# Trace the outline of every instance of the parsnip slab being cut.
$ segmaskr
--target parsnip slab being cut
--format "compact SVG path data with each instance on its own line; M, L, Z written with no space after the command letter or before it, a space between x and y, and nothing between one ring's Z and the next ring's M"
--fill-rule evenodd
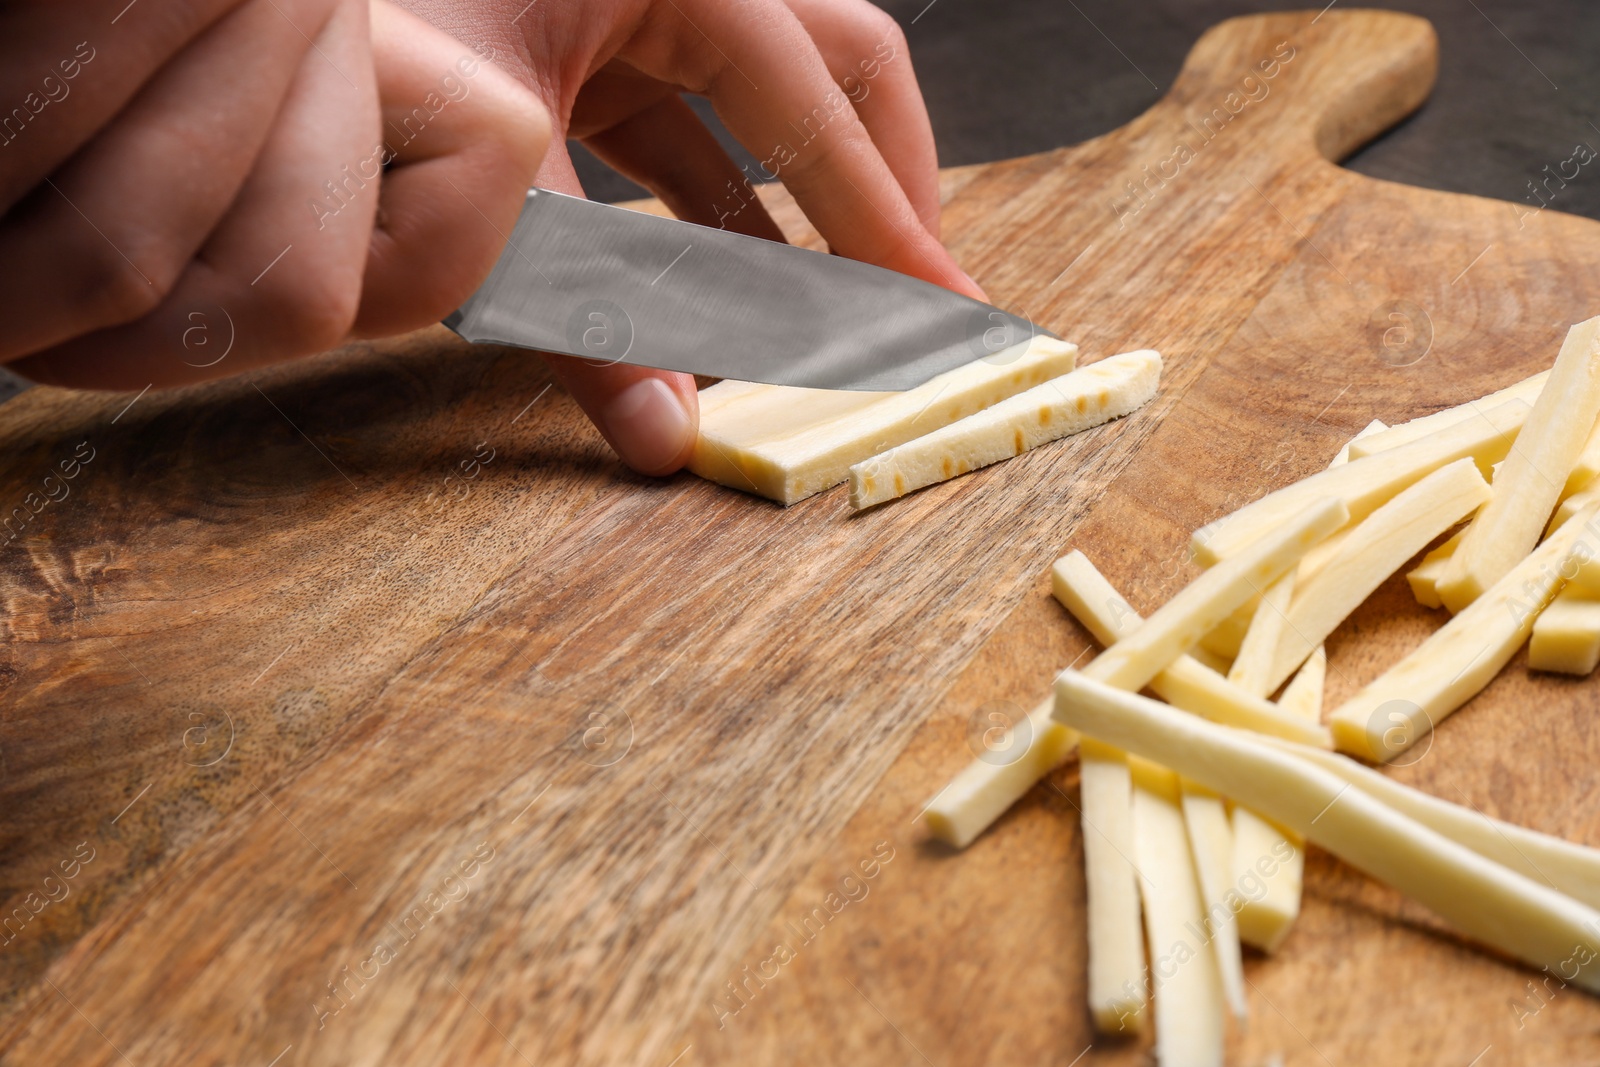
M1132 761L1134 843L1154 987L1155 1056L1160 1067L1221 1067L1223 1060L1223 995L1220 972L1212 940L1204 937L1205 910L1190 851L1176 775L1143 759Z
M1392 449L1467 420L1502 404L1514 400L1533 405L1551 372L1543 371L1507 387L1465 403L1395 425L1382 432L1367 436L1350 447L1350 458L1355 459Z
M1600 601L1590 595L1569 587L1554 599L1539 615L1534 624L1529 645L1528 665L1532 669L1583 676L1592 673L1600 659Z
M1153 690L1175 706L1215 721L1327 748L1331 746L1331 735L1313 717L1308 719L1284 713L1280 706L1240 689L1214 671L1186 655L1178 657L1148 683ZM1075 550L1055 562L1052 571L1053 596L1085 627L1102 647L1108 647L1135 630L1143 620L1086 556Z
M1218 726L1145 697L1110 687L1069 669L1057 677L1055 718L1085 735L1159 763L1265 815L1436 912L1468 936L1536 967L1560 968L1563 978L1593 993L1600 993L1600 967L1571 967L1575 951L1583 950L1585 963L1600 955L1600 911L1498 864L1374 798L1334 774L1240 731Z
M1205 913L1203 919L1197 926L1210 941L1216 957L1224 999L1235 1018L1244 1019L1247 1013L1242 966L1242 955L1236 915L1229 898L1229 891L1232 887L1233 835L1224 800L1214 792L1185 778L1179 784L1183 816Z
M1491 490L1470 458L1444 466L1400 493L1355 526L1340 543L1338 551L1307 583L1296 585L1263 675L1257 679L1257 692L1272 693L1379 585L1435 538L1471 514L1489 499Z
M1133 859L1136 847L1133 822L1130 767L1121 751L1093 741L1080 744L1080 802L1085 865L1088 966L1088 1002L1095 1029L1104 1034L1140 1033L1148 995L1143 948L1140 936L1140 894Z
M1344 755L1272 738L1263 741L1331 772L1390 807L1482 855L1532 879L1548 885L1592 907L1600 908L1600 850L1491 818L1476 809L1456 804L1407 786Z
M1196 531L1191 540L1192 553L1203 563L1212 564L1235 554L1288 517L1297 514L1309 500L1327 497L1339 499L1348 507L1352 521L1358 521L1410 485L1443 466L1470 456L1481 465L1504 457L1530 411L1525 402L1514 400L1405 445L1325 470L1280 489Z
M1396 664L1338 708L1329 719L1339 749L1375 762L1387 761L1408 748L1488 684L1531 633L1535 619L1581 562L1600 554L1600 502L1577 513L1499 581Z
M1077 742L1076 735L1051 720L1052 701L1046 700L1029 713L1025 722L1011 728L1005 740L1007 745L1015 743L1024 745L1012 760L998 754L975 760L957 774L924 810L923 819L935 837L956 848L964 848L1044 776L1063 761Z
M700 476L789 505L846 480L850 465L939 428L1073 369L1078 348L1071 344L1038 335L1028 343L967 364L905 392L850 392L723 381L700 391L700 432L687 467Z
M1304 861L1303 840L1247 808L1236 806L1233 812L1234 851L1230 863L1230 879L1239 897L1236 919L1240 940L1269 953L1278 951L1298 916L1302 893ZM1326 665L1326 654L1320 646L1285 689L1279 704L1313 724L1320 720Z
M1457 613L1509 571L1533 549L1600 414L1600 316L1571 326L1547 382L1495 479L1493 497L1467 528L1436 591L1444 604Z
M1149 349L1113 356L1049 381L911 441L853 465L849 470L851 506L858 511L1020 454L1035 447L1132 413L1155 396L1162 366L1159 354Z

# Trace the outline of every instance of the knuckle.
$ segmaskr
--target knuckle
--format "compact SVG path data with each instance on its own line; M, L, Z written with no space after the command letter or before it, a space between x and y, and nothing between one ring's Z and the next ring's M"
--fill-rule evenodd
M361 293L361 280L358 274L341 270L289 275L275 282L259 295L262 315L292 347L309 352L338 347L349 334L357 316Z
M80 302L99 327L121 325L142 319L161 305L175 284L176 270L140 268L134 264L139 261L127 259L105 240L92 244L86 244L72 261L77 263L80 277Z
M894 17L882 9L870 4L863 3L856 8L856 18L858 25L858 33L864 43L877 44L888 44L898 51L903 51L906 47L906 39L903 29Z

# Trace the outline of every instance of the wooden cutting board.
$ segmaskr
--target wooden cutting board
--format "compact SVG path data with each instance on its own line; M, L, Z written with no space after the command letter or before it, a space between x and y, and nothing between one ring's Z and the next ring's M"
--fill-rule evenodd
M1081 343L1086 360L1145 345L1167 355L1162 395L1139 415L855 518L838 490L786 510L683 475L660 483L623 474L535 357L462 345L438 330L182 392L113 397L36 389L3 409L4 507L28 522L0 550L3 846L0 1057L8 1064L396 1064L1139 1063L1149 1043L1094 1038L1084 1010L1083 892L1075 767L1066 767L960 856L922 841L912 819L968 754L968 736L990 711L1031 706L1088 639L1048 597L1047 566L1067 546L1082 548L1146 611L1187 580L1186 534L1229 508L1315 469L1371 417L1399 421L1485 392L1549 365L1567 324L1600 311L1600 225L1549 211L1374 182L1330 164L1419 106L1435 75L1436 38L1421 19L1339 9L1232 20L1203 37L1167 99L1120 131L1072 149L946 172L945 237L993 297ZM1312 853L1303 918L1278 957L1249 959L1250 1027L1231 1041L1231 1062L1541 1064L1600 1060L1600 1003L1463 944L1421 911L1322 854ZM1499 817L1600 844L1600 683L1529 675L1520 657L1396 776ZM1391 582L1330 642L1332 701L1370 677L1440 622ZM796 238L814 240L780 192L768 201Z

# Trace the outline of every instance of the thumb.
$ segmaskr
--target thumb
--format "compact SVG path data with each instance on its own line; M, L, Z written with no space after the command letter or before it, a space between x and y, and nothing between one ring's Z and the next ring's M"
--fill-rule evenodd
M698 432L698 400L693 376L596 359L550 354L545 357L555 377L571 394L625 464L641 474L657 476L674 473L689 461ZM537 184L548 189L580 196L584 195L566 150L563 138L554 138L540 168Z
M549 354L546 358L555 376L580 405L621 459L634 470L645 475L667 475L681 468L689 460L698 430L698 405L694 379L690 375L649 369L627 364L598 365L586 359Z

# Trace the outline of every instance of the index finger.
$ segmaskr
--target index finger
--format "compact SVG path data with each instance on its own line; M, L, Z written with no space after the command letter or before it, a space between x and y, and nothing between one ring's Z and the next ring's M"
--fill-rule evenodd
M846 96L834 82L816 45L794 14L778 0L758 0L746 16L729 20L720 0L667 0L650 8L648 30L635 39L650 43L629 51L628 60L650 75L706 93L729 130L756 156L767 173L781 180L834 252L921 278L981 300L988 299L924 225Z

